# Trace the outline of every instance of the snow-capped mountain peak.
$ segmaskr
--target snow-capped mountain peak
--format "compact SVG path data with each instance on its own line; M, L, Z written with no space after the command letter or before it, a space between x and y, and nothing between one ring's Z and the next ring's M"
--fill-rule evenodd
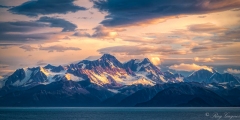
M107 60L112 59L117 59L115 57L109 54L103 54L101 58L99 59L109 59Z
M204 82L215 82L217 78L219 82L233 81L233 83L239 83L240 80L230 74L218 74L215 70L214 72L203 69L196 71L192 74L186 78L180 74L175 74L168 71L167 72L163 72L156 66L152 64L150 60L146 58L142 60L137 59L133 59L123 64L119 61L113 56L109 54L104 54L101 58L92 61L86 60L81 61L77 63L71 64L64 66L56 66L49 64L44 67L22 68L17 70L5 80L5 86L15 86L20 87L31 86L35 86L39 84L49 84L53 82L62 81L73 81L77 82L82 81L88 81L92 84L104 87L115 88L124 87L122 86L137 84L154 86L152 85L159 84L170 82L176 83L177 82L191 81Z
M141 63L142 64L146 64L151 63L152 64L150 60L148 58L144 58Z

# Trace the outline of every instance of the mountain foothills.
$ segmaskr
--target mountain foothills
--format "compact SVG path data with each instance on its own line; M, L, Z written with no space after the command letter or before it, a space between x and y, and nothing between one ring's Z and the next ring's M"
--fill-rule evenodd
M73 106L77 107L81 106L88 107L101 106L116 107L114 106L127 107L138 106L145 107L221 107L240 106L240 80L239 78L228 73L221 74L214 70L210 71L203 69L193 72L190 76L185 77L180 74L174 74L168 71L164 72L160 70L160 68L151 63L148 58L142 59L144 60L133 59L125 63L121 63L113 56L105 53L101 58L92 61L88 60L84 60L77 63L64 66L54 66L49 64L45 67L23 68L16 70L14 73L4 80L4 85L0 90L0 106L53 106L57 107L68 106Z

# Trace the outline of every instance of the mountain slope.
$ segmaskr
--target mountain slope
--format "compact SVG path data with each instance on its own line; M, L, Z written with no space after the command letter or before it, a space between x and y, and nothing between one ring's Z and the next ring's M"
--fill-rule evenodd
M198 85L183 83L184 84L180 84L173 87L170 87L161 91L155 95L152 99L146 102L137 104L136 106L161 107L172 107L182 105L184 104L187 105L187 103L191 103L191 101L195 98L200 98L208 104L203 104L205 105L209 105L209 107L214 107L219 106L217 107L223 106L221 107L227 106L231 106L231 104L227 101L215 93ZM202 105L200 104L199 104L200 106Z
M59 81L46 85L39 85L23 91L16 91L8 94L2 97L0 97L0 106L98 106L102 99L103 100L107 98L112 96L114 93L112 93L104 89L96 89L92 87L91 88L87 87L84 87L81 83L72 81Z
M152 64L150 60L146 58L142 60L133 59L125 63L122 63L113 56L105 53L101 58L92 61L88 60L84 60L63 66L54 66L49 64L43 67L23 68L17 70L5 80L4 79L5 85L0 90L0 106L83 106L125 106L129 107L137 105L140 106L232 106L230 105L239 106L239 90L238 88L240 79L239 78L227 73L221 74L215 71L201 70L197 71L185 78L181 74L173 73L169 71L162 72L159 67Z
M214 70L210 71L208 70L203 69L196 71L192 73L192 74L185 78L185 81L203 82L208 83L228 83L234 85L238 84L239 86L240 84L240 80L239 78L228 73L221 74Z

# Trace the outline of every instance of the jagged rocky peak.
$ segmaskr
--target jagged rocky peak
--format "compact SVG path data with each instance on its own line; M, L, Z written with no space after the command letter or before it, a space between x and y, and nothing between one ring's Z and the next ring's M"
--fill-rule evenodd
M193 81L200 82L204 82L208 81L208 80L214 73L212 71L204 69L199 69L201 70L195 71L185 79L188 81Z
M212 68L211 69L213 73L218 73L217 70L216 70Z
M17 86L33 86L35 84L42 83L46 81L47 81L47 76L45 75L46 71L43 67L35 67L33 68L22 68L15 71L12 75L8 77L6 82L5 85L8 86L6 85Z
M26 73L25 70L29 68L19 68L21 69L17 69L13 74L8 77L5 83L5 85L11 85L17 81L20 80L20 81L26 77Z
M110 61L114 63L117 62L115 63L120 63L116 57L112 55L108 54L104 54L101 58L98 59L98 61Z
M100 59L117 59L112 55L108 54L104 54Z
M136 71L137 67L141 66L142 65L151 65L149 64L153 65L149 59L147 58L143 58L145 59L132 59L124 63L124 66L128 68L128 67L135 71Z
M46 69L50 69L51 72L59 72L64 70L64 67L60 65L58 66L54 66L50 64L49 64L44 67L42 68Z
M126 65L126 63L139 64L144 64L151 63L151 61L147 58L143 58L145 59L132 59L125 63Z
M212 75L213 73L212 69L211 71L206 69L201 69L196 71L194 71L190 76L189 74L189 78L191 76L193 76L205 74L211 75L210 74Z
M148 58L144 58L141 63L144 64L151 63L151 62Z
M123 66L123 64L117 59L115 59L117 58L112 55L108 54L105 54L100 58L97 60L101 63L99 64L104 64L102 63L106 64L105 63L110 65L111 67L111 65L122 68Z
M156 71L160 72L160 69L158 68L153 64L151 62L148 58L143 58L145 59L132 59L129 61L125 63L124 62L124 67L129 68L134 71L149 71L150 69L156 72L158 72Z
M221 74L216 71L217 70L212 69L212 71L204 69L203 69L196 71L191 74L191 75L186 78L187 81L203 82L208 83L225 83L223 82L228 83L238 84L240 83L239 78L232 75L228 73Z
M43 68L50 69L54 67L57 67L50 64L47 65Z

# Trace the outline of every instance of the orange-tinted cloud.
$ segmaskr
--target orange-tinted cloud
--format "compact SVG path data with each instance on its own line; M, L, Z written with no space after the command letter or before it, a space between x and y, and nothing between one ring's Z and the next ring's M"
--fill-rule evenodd
M196 62L213 62L214 60L210 58L202 58L196 57L192 59Z
M63 52L69 50L77 51L82 49L78 48L79 47L68 47L60 45L56 45L44 47L40 45L39 48L39 50L44 50L50 52L55 52L53 51L59 52Z
M38 48L30 46L31 45L22 45L24 46L20 46L19 48L24 49L26 51L32 51L38 49Z
M152 46L147 46L149 45L141 46L143 45L139 46L130 46L125 45L121 46L116 46L103 48L98 50L98 52L100 52L102 54L108 53L112 54L116 53L120 54L133 55L137 55L152 54L167 55L171 55L178 54L176 55L185 54L189 52L184 50L181 50L177 49L179 50L174 49L170 46L158 46L160 47Z
M182 63L178 65L173 65L168 68L173 70L180 71L196 71L201 69L205 69L211 71L212 71L211 67L206 66L202 66L192 63L194 64L186 64Z
M216 24L209 23L205 23L203 24L199 24L189 25L188 28L190 31L197 32L212 33L217 33L226 31L228 29L220 27L215 25Z

